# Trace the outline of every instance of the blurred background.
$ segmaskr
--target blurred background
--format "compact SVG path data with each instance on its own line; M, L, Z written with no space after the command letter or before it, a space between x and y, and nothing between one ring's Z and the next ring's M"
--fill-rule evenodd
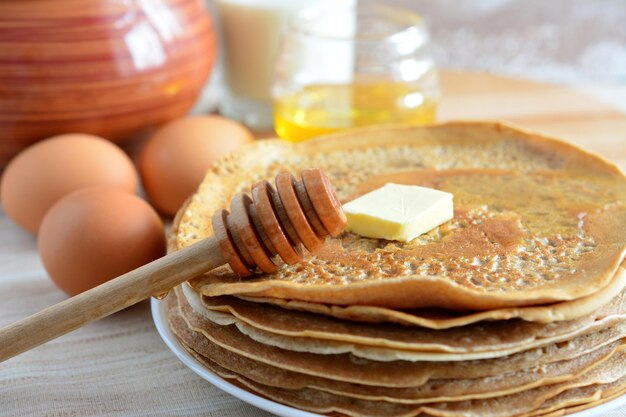
M431 35L432 52L439 69L481 71L540 81L573 86L613 106L626 110L626 14L626 2L619 0L554 0L550 1L536 0L388 0L384 4L414 11L423 16ZM215 107L220 96L223 80L222 67L214 72L195 111L200 112ZM219 17L213 0L206 3L219 26ZM370 0L360 0L358 4L376 4ZM218 61L222 61L220 50Z
M388 0L384 4L413 10L425 18L432 37L432 51L439 68L461 70L478 70L561 84L575 84L593 87L600 96L605 88L626 87L626 2L619 0L446 0ZM217 99L219 86L221 82L221 71L216 71L213 75L210 88L205 91L205 106ZM216 13L212 0L207 3L215 17ZM626 89L624 99L620 104L626 109ZM376 2L361 0L360 4Z
M482 70L558 83L626 83L626 2L618 0L551 0L391 0L386 3L416 10L426 18L431 32L435 59L442 68Z

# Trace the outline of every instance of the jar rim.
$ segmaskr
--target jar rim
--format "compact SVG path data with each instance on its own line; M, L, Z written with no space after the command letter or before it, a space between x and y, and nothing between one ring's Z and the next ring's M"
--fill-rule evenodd
M326 40L361 42L394 42L405 37L406 35L416 31L423 36L428 36L422 16L412 11L380 4L368 4L363 6L337 7L333 8L325 7L311 7L305 8L294 14L289 21L288 30L299 35ZM344 20L347 24L362 18L373 18L380 22L391 23L384 30L373 33L359 33L357 25L352 23L352 33L340 33L336 30L331 32L313 28L312 24L331 17L336 17L340 15L347 19L351 18L354 20ZM338 29L350 31L350 24Z

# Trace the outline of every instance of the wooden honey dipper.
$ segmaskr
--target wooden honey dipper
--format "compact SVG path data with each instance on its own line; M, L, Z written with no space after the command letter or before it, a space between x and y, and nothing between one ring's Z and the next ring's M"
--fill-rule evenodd
M278 269L274 260L278 255L287 264L299 263L303 258L301 245L313 252L321 247L325 236L337 236L346 227L346 219L339 201L327 176L319 169L306 169L301 172L302 179L298 182L289 172L281 172L276 178L276 189L266 180L252 185L252 197L245 194L236 194L231 203L231 211L220 210L215 213L212 219L214 235L179 251L167 255L105 283L43 310L31 316L0 329L0 362L33 348L91 322L107 316L157 294L167 293L170 289L188 280L228 263L235 273L243 277L251 275L257 267L262 272L270 273Z

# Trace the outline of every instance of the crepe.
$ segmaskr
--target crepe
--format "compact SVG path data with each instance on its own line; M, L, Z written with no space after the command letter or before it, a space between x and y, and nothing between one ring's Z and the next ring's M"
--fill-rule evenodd
M592 385L566 391L547 401L538 409L531 413L524 414L516 417L532 417L536 416L547 417L555 417L573 413L597 406L603 403L611 400L624 393L626 389L626 378L622 377L614 382L606 384L596 385Z
M447 361L449 355L433 354L425 351L422 356L427 360L421 362L399 361L388 362L359 358L352 354L317 354L293 351L261 343L243 334L233 325L219 325L194 312L183 298L179 298L183 317L189 329L201 333L211 342L238 355L272 366L313 376L317 376L341 381L381 387L415 387L434 379L452 378L457 379L479 378L499 375L505 370L513 372L558 361L576 358L614 342L626 335L626 323L622 323L587 335L539 348L530 348L526 351L497 359L473 360L458 362Z
M626 386L626 370L622 365L626 355L623 351L591 371L570 381L537 388L519 393L501 397L494 401L490 399L435 403L420 405L399 404L379 401L361 400L307 388L294 390L272 387L255 382L220 366L211 360L198 354L191 349L190 351L203 365L224 378L236 380L245 387L275 401L309 411L320 413L338 413L356 417L425 417L429 416L440 417L507 417L526 413L533 416L532 411L539 409L547 401L569 390L595 385L599 387L616 383Z
M407 244L364 238L345 232L340 239L327 240L321 251L297 265L283 266L274 274L260 274L242 281L227 266L191 281L195 288L205 295L250 295L338 305L363 305L399 309L438 307L454 310L483 310L545 304L578 299L598 293L609 284L622 260L626 246L626 183L623 173L613 164L569 144L495 123L457 123L422 127L375 128L340 134L294 145L272 140L255 143L222 160L211 170L179 219L176 229L175 248L185 247L211 234L211 214L226 206L236 192L248 190L253 181L272 178L281 170L297 171L305 167L320 167L327 172L343 202L388 182L418 184L438 188L455 195L455 218Z
M229 351L210 341L202 333L189 328L176 305L169 314L168 318L172 329L183 343L198 353L225 368L261 384L288 389L312 388L331 393L362 399L414 404L445 401L495 397L514 393L545 385L561 382L579 376L609 359L612 355L626 347L626 341L620 340L598 348L575 358L530 367L524 370L509 372L505 370L496 376L467 379L434 379L416 387L402 388L374 387L365 385L335 381L331 379L311 376L264 364Z
M289 310L305 311L351 321L374 323L388 322L401 324L407 326L417 326L435 329L443 329L462 326L486 320L503 320L518 319L541 323L572 320L592 313L607 303L623 290L626 280L626 270L622 264L615 276L607 286L595 294L570 301L566 301L548 305L508 308L466 313L443 310L426 309L410 311L400 311L382 307L353 305L354 306L340 306L264 297L239 296L244 300L256 303L267 303Z
M593 395L593 398L601 397L598 400L585 402L581 404L558 409L547 413L542 410L538 410L539 414L536 417L559 417L572 414L586 410L590 408L599 406L620 396L626 394L626 380L622 379L613 383L605 385L601 387L592 386L579 389L572 391L584 390L582 389L589 390L596 389ZM577 392L570 394L570 396L575 396ZM586 395L589 399L589 394Z
M295 351L328 354L351 353L357 356L375 360L463 360L499 357L560 341L568 340L577 335L590 333L624 321L626 317L626 290L601 309L583 318L545 325L517 320L479 323L462 327L440 330L420 328L409 328L397 325L347 322L310 313L285 310L265 304L260 305L232 298L204 298L203 303L193 290L183 287L184 297L181 301L186 316L201 323L203 318L219 324L235 324L239 331L261 343ZM206 307L236 313L232 315L214 315Z
M461 406L453 403L443 403L443 409L426 406L410 409L411 406L350 399L313 390L289 390L271 387L257 383L221 367L211 360L200 355L191 348L185 347L204 366L218 375L245 389L254 391L258 394L279 402L302 409L334 416L373 417L510 417L524 410L535 409L520 415L527 417L555 417L586 409L616 397L626 389L626 378L622 377L610 383L593 383L594 380L610 380L615 378L616 363L625 358L618 358L602 370L608 375L587 375L573 382L544 387L542 391L528 392L510 396L503 401L477 400L462 402ZM558 399L550 402L550 408L555 409L564 408L573 403L580 403L569 409L545 414L542 405L557 397ZM606 399L597 400L605 390L616 393ZM445 410L449 404L453 404L452 411ZM572 401L571 397L576 397L576 401Z

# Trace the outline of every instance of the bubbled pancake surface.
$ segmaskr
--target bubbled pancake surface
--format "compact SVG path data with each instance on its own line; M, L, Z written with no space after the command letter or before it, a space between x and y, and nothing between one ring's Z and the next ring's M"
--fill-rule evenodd
M338 239L327 239L321 251L300 264L280 267L275 274L260 274L242 281L226 266L192 281L195 288L205 295L249 295L337 305L361 305L397 309L436 307L459 310L470 309L483 310L552 303L577 299L595 294L611 283L622 260L626 243L626 183L620 170L602 158L560 141L525 132L499 123L458 122L426 127L404 127L364 130L334 135L299 144L288 144L277 140L261 141L245 147L221 161L208 173L199 189L179 217L174 238L174 248L179 249L211 235L211 216L215 210L226 207L235 193L248 190L251 184L261 179L272 179L281 169L295 172L307 167L320 167L329 175L343 203L389 181L433 187L453 193L455 197L455 216L453 220L407 244L364 238L346 232Z

